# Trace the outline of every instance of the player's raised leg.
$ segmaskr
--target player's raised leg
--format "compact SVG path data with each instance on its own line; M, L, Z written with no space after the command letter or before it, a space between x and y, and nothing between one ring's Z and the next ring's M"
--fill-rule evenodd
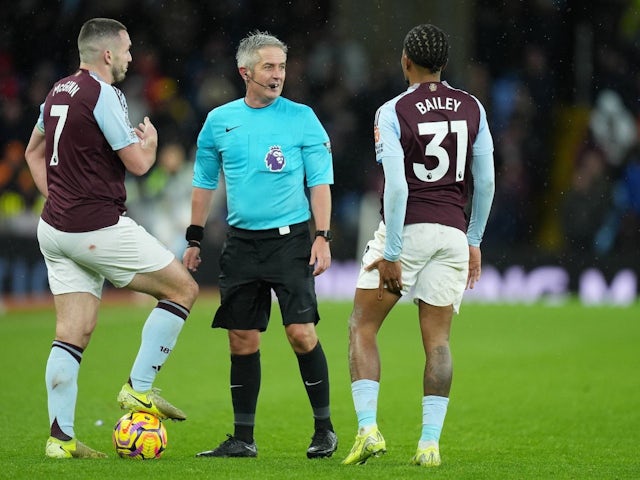
M141 345L131 371L129 381L124 384L118 395L118 401L123 409L147 412L162 418L168 418L174 420L186 420L186 414L163 398L157 389L152 387L154 380L173 349L198 293L198 286L184 266L174 258L166 267L154 272L137 273L127 288L152 295L160 301L149 315L143 328Z

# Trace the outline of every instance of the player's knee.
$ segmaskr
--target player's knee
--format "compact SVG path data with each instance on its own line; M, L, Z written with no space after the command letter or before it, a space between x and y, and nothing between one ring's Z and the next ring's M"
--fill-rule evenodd
M197 282L189 275L189 279L184 286L185 290L185 294L189 300L192 305L194 303L199 294L199 286Z
M199 285L193 277L183 265L176 261L170 266L174 268L170 273L172 294L180 298L185 307L191 308L199 293Z
M188 274L183 280L178 283L177 290L174 296L178 299L177 301L186 308L191 309L197 298L199 293L199 286L197 282Z

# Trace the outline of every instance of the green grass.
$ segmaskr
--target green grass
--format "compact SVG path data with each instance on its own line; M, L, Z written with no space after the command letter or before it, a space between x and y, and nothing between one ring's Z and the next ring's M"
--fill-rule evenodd
M104 306L90 347L86 350L79 380L80 389L76 413L76 433L84 443L110 454L109 460L53 461L43 457L48 430L44 369L54 331L54 315L49 308L0 315L2 390L0 394L0 478L86 479L125 478L314 479L537 479L640 478L640 408L640 304L629 308L584 308L574 303L561 306L523 305L495 306L465 304L454 322L452 337L455 372L448 414L441 440L442 467L428 470L407 465L420 433L423 359L415 307L401 303L384 324L379 340L383 364L378 423L387 441L388 454L363 466L346 467L339 464L350 448L356 431L347 362L347 320L351 304L322 302L319 332L331 368L333 421L340 439L339 452L330 459L309 462L304 455L312 433L311 413L294 357L284 337L277 306L262 345L263 379L257 414L256 438L259 450L258 459L195 459L194 453L217 445L232 428L232 411L228 387L229 357L225 332L208 327L217 303L213 298L202 298L196 305L174 351L157 380L166 397L187 412L189 419L181 424L166 422L169 438L168 449L159 461L137 462L117 458L111 445L111 427L122 414L114 398L126 379L138 345L141 327L152 303Z

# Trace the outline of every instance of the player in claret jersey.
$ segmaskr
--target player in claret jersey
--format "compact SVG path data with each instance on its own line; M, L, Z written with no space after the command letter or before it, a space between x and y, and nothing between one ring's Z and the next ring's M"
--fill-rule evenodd
M50 436L46 444L45 455L54 458L97 458L106 456L75 439L74 420L80 363L95 327L105 277L115 286L146 293L159 301L147 319L142 332L142 341L128 380L121 388L117 399L123 409L149 412L161 418L184 420L186 414L162 398L151 385L173 347L198 293L197 283L171 252L126 215L125 171L142 176L155 163L158 138L156 130L147 117L135 130L129 123L126 101L122 92L111 85L124 79L131 56L131 41L125 25L111 19L95 18L82 25L78 38L80 66L75 73L56 82L46 98L26 151L26 159L37 186L46 199L38 228L38 240L46 263L56 311L56 331L46 368Z
M436 26L423 24L413 28L405 37L401 59L401 68L410 88L381 106L376 113L374 130L376 158L384 170L385 183L382 199L382 221L364 253L349 325L349 357L353 399L358 421L356 442L343 464L360 464L386 451L386 443L377 426L377 405L380 383L380 359L376 339L377 333L390 310L402 296L410 293L418 308L418 315L426 358L423 382L422 413L422 431L412 463L423 466L440 466L439 440L448 404L452 375L452 366L449 337L453 313L458 312L465 287L472 288L480 276L481 264L480 245L493 199L494 185L493 144L484 109L475 97L442 81L441 74L447 62L449 46L446 35ZM473 188L470 220L464 215L472 182Z

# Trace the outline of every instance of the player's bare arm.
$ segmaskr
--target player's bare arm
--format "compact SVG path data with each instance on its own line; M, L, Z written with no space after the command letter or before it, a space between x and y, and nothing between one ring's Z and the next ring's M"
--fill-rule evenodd
M38 189L43 196L47 199L48 193L45 156L46 136L36 127L34 127L28 144L25 153L25 157L35 183Z
M129 145L118 151L119 156L128 171L133 174L139 176L144 175L154 164L156 160L156 154L158 142L158 137L157 130L148 117L144 117L144 120L135 128L135 132L140 141Z

